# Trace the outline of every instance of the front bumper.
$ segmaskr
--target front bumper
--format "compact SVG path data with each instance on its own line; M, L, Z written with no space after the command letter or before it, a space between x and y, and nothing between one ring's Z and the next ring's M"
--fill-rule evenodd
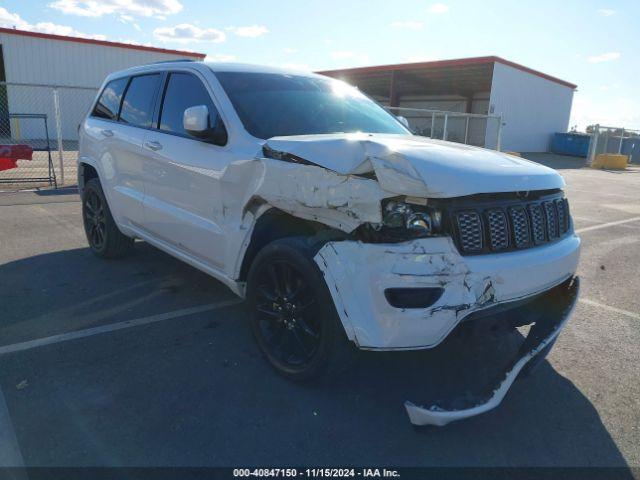
M523 369L530 368L536 363L541 362L549 351L563 328L568 321L577 301L579 290L579 278L574 277L540 296L518 312L526 317L528 313L535 315L535 322L514 357L507 365L501 378L482 392L472 396L471 401L467 398L462 402L468 404L461 408L451 407L435 404L428 407L420 407L408 401L404 404L411 423L417 426L433 425L443 426L455 420L459 420L484 413L498 406L506 395L509 389ZM449 405L461 404L459 400L455 399Z
M397 244L373 244L354 241L337 241L324 244L314 259L322 271L348 338L362 349L386 350L431 348L441 343L460 322L473 313L533 296L557 286L575 274L579 258L580 240L575 234L571 234L557 242L526 250L474 256L461 256L450 238L446 237L425 238ZM441 288L445 291L436 302L427 308L393 308L384 296L386 288Z

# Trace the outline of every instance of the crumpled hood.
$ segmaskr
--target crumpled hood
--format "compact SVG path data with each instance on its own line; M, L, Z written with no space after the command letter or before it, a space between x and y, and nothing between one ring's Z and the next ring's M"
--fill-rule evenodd
M374 172L382 189L397 194L435 198L455 197L480 193L512 192L564 188L564 179L554 170L536 163L499 152L460 144L410 135L355 134L329 134L281 137L273 137L265 142L268 147L276 151L285 152L344 175Z

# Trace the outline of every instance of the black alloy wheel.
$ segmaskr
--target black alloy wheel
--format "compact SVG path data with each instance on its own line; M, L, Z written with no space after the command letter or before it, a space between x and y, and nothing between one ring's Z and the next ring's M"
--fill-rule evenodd
M106 214L104 205L100 197L95 190L89 190L85 196L84 203L84 218L87 235L88 240L92 249L99 250L103 250L106 239Z
M305 237L285 237L272 242L261 249L251 264L247 280L247 301L252 311L250 319L252 331L261 351L277 372L289 379L296 381L315 379L321 376L325 379L336 378L349 368L355 356L355 348L346 335L323 276L314 259L319 247Z
M281 363L292 369L303 368L308 365L318 351L322 333L322 327L317 309L314 313L315 299L307 281L291 262L284 260L278 260L270 263L259 274L257 291L258 301L255 307L257 311L260 333L270 354Z
M101 185L97 178L91 178L84 186L82 197L82 211L84 228L89 245L93 253L102 258L115 258L120 257L127 253L133 245L134 240L120 231L112 215Z

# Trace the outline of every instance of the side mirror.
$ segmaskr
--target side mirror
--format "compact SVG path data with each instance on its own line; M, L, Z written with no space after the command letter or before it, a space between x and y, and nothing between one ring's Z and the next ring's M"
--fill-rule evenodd
M407 128L410 129L409 121L408 120L406 117L398 115L396 117L399 122Z
M184 111L183 118L183 127L188 134L200 138L206 137L209 133L210 129L209 122L209 113L206 105L200 105L196 106L190 107Z
M187 133L194 137L219 145L225 145L227 141L227 133L223 123L217 119L216 125L210 125L210 115L207 105L198 105L185 109L183 116L183 127Z

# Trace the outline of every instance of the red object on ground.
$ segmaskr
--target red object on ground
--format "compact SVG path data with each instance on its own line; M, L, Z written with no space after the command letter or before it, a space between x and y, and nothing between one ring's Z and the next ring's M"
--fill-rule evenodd
M17 168L17 160L32 160L33 149L27 145L0 145L0 171Z

